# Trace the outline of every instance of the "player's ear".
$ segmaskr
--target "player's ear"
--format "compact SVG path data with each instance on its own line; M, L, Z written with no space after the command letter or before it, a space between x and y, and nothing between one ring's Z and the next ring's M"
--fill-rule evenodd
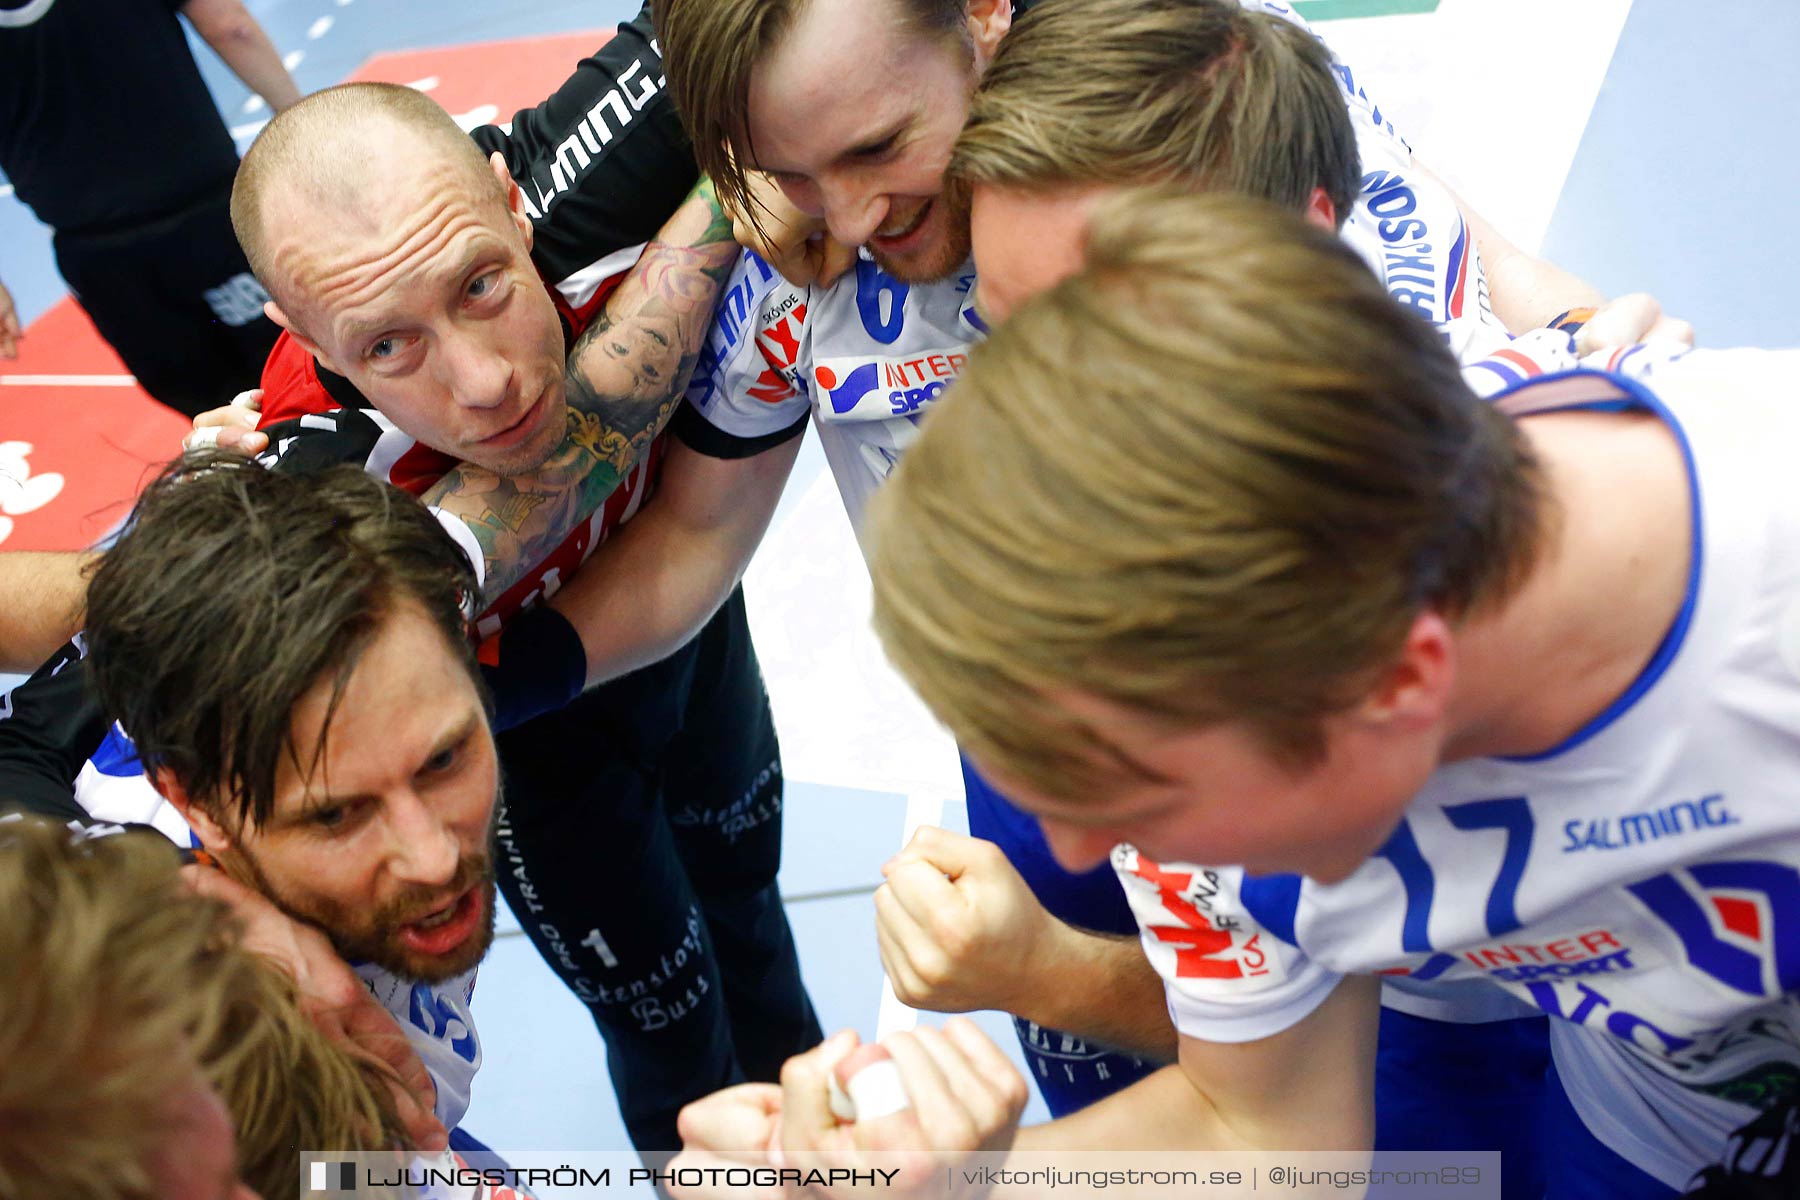
M977 72L984 72L996 53L999 43L1010 29L1012 14L1012 0L968 0L967 26L971 35Z
M202 806L196 804L180 783L166 767L150 769L146 776L152 785L181 816L199 838L203 847L214 855L231 847L232 839L222 825Z
M268 319L297 338L300 336L295 330L294 324L284 311L272 298L264 303L263 310Z
M1403 731L1415 731L1439 724L1447 710L1456 673L1454 632L1442 615L1428 609L1417 615L1397 657L1384 667L1373 686L1355 707L1353 716L1365 724Z
M522 190L512 175L503 154L497 151L489 155L489 165L504 190L509 215L523 236L528 251L533 247L534 227L524 207L524 198Z
M318 343L309 337L290 315L271 299L264 304L264 313L271 321L286 331L301 348L316 359L330 371L341 375L346 373Z
M1302 215L1307 222L1334 234L1339 226L1338 215L1334 204L1323 188L1314 188Z

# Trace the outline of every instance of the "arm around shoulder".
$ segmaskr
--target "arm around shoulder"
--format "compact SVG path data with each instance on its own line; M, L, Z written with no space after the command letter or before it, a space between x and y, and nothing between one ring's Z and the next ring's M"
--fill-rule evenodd
M569 352L565 377L567 404L565 438L542 465L529 473L502 477L467 462L448 473L424 495L425 501L462 520L479 543L485 560L484 594L490 602L507 591L597 508L638 463L680 404L711 321L720 286L741 254L709 183L703 180L663 229Z
M663 465L658 491L641 512L611 537L556 595L551 603L576 629L586 653L588 687L665 658L693 637L731 593L742 576L770 521L803 439L798 436L747 458L711 458L675 439Z
M1572 309L1602 306L1606 298L1594 285L1539 256L1528 254L1493 227L1441 178L1415 158L1414 169L1442 189L1454 201L1475 241L1488 282L1493 311L1508 331L1516 335L1547 326L1553 318Z

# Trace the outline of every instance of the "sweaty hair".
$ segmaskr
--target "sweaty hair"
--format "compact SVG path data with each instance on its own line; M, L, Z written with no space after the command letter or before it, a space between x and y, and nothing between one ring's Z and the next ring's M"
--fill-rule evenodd
M459 171L465 171L478 196L489 189L504 203L507 197L481 151L440 105L414 88L388 83L349 83L315 92L272 118L246 152L234 180L230 208L234 232L256 277L279 303L291 291L272 258L265 222L266 200L277 194L313 207L355 212L379 189L391 186L390 166L383 153L384 142L398 129L406 138L422 143Z
M178 459L139 499L126 531L97 564L88 591L88 634L96 688L106 711L130 733L147 770L166 769L205 811L259 827L273 810L278 769L284 757L306 776L322 759L333 713L359 656L397 605L413 603L437 626L451 652L476 676L464 609L479 593L467 557L427 509L405 493L349 465L303 476L272 471L230 453L210 452ZM301 699L321 681L331 683L330 703L317 747L294 745L290 714Z
M749 198L746 165L756 162L749 117L751 81L756 67L777 47L805 11L808 0L653 0L653 16L670 93L689 133L700 170L712 178L721 201L755 223L760 218ZM963 36L967 0L855 0L862 5L892 4L912 31L949 38Z
M1129 762L1057 698L1079 692L1188 729L1242 720L1288 765L1317 761L1322 718L1360 700L1426 606L1453 620L1510 595L1531 565L1540 537L1539 469L1513 423L1473 396L1433 328L1394 302L1357 256L1332 235L1264 202L1234 196L1127 193L1096 209L1085 271L1023 305L972 358L870 509L875 625L892 660L975 759L1056 798L1079 799L1131 772Z
M379 1068L354 1060L320 1033L301 1012L291 980L241 946L235 921L221 903L194 894L180 883L173 848L153 835L132 833L77 841L66 828L33 817L0 820L0 1036L0 1195L62 1200L159 1200L147 1166L154 1153L182 1152L167 1104L190 1087L214 1087L234 1120L240 1175L265 1197L293 1195L300 1148L384 1149L403 1144L404 1135Z
M1029 191L1067 185L1172 183L1195 189L1226 190L1259 197L1296 211L1305 208L1315 188L1323 188L1342 223L1360 189L1360 161L1354 130L1327 48L1306 30L1277 16L1247 11L1233 0L1045 0L1016 22L981 81L948 171L958 181Z

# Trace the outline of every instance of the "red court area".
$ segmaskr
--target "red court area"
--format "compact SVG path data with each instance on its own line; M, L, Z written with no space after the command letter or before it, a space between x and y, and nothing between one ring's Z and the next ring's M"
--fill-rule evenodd
M117 526L128 510L131 499L160 464L177 453L188 419L159 405L140 390L73 300L65 298L27 328L18 361L0 363L0 549L78 549L92 544ZM435 99L466 125L509 119L516 110L538 102L568 75L575 63L610 36L610 31L376 55L348 78L411 84Z

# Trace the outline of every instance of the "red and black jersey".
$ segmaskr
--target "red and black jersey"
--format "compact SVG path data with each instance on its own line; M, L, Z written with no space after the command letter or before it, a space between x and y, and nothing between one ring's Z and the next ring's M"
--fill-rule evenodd
M698 177L684 132L663 87L664 80L647 7L595 53L579 63L569 80L542 104L518 112L509 124L480 127L471 134L485 151L502 153L523 194L534 229L532 257L563 319L566 344L571 346L640 255L644 244L679 205ZM415 494L424 493L457 461L413 440L374 409L349 381L321 367L291 336L283 334L265 366L262 428L272 436L268 458L278 469L305 470L358 461L371 472ZM652 491L669 434L664 434L596 513L484 614L480 631L490 636L503 620L551 593L614 528L631 517ZM677 417L677 435L713 457L743 457L766 448L761 439L733 439Z
M454 458L415 441L364 400L346 379L324 369L285 332L264 368L264 428L272 439L264 460L277 469L307 471L348 462L360 462L371 473L418 496L459 463ZM495 634L503 621L551 594L617 526L630 518L652 491L669 434L664 432L596 511L568 534L561 544L484 612L477 626L483 639ZM601 302L597 297L584 315L561 305L568 345L584 329Z

